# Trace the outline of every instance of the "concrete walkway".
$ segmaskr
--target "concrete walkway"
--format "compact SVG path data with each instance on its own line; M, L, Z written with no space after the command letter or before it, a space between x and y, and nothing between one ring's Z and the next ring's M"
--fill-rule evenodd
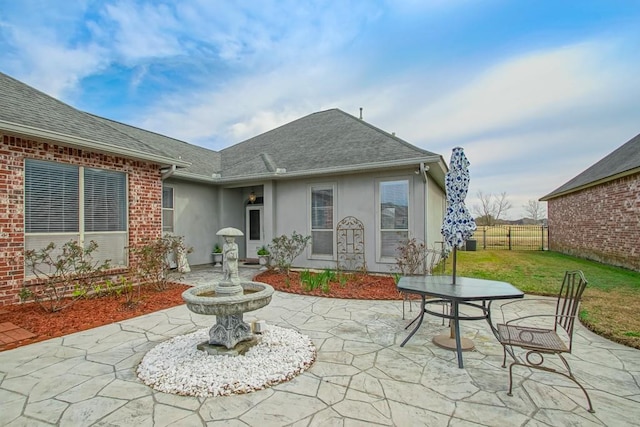
M246 320L264 319L269 323L297 329L312 338L318 350L317 361L309 370L289 382L250 394L210 398L185 397L156 392L140 382L135 375L136 366L149 348L172 337L212 326L212 319L191 313L183 306L0 353L0 425L7 426L262 426L363 426L368 425L423 426L640 426L640 352L605 340L578 326L574 352L570 357L575 373L589 391L596 413L587 413L585 397L574 384L558 375L535 372L517 366L513 397L507 396L508 370L501 368L502 350L484 321L462 322L463 335L474 340L477 350L464 354L465 369L458 369L454 352L439 349L431 343L431 337L449 330L439 319L427 316L422 327L403 349L399 346L406 334L401 301L374 301L340 300L277 293L269 306L244 316ZM221 273L211 268L200 268L189 274L187 283L206 284ZM241 268L243 277L251 277L257 270Z

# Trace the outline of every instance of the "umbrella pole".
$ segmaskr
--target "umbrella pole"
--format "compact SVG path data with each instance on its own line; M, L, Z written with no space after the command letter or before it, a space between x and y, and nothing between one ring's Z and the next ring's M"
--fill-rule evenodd
M456 325L459 331L459 320L453 319L450 322L450 332L448 341L445 339L446 335L441 335L433 338L434 343L444 348L455 350L458 346L456 338L457 335L456 330ZM475 348L473 341L467 338L460 337L460 341L459 345L462 351L467 351ZM454 245L453 250L453 265L452 284L455 285L456 283L457 246ZM458 312L458 307L451 307L454 311L454 316L458 317L457 310Z
M453 251L453 258L452 277L452 281L455 286L456 283L456 267L457 261L456 263L457 252L457 248L454 244Z
M453 256L452 277L452 284L455 285L456 283L456 279L457 251L457 247L455 244L453 247ZM450 321L450 337L451 339L455 339L455 332L454 325L455 321Z

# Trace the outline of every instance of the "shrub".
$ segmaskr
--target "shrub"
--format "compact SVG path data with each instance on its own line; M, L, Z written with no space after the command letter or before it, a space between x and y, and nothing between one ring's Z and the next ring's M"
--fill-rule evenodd
M403 275L432 274L434 269L440 262L442 258L442 252L435 249L429 249L424 242L420 241L415 238L412 238L398 246L398 255L396 259L397 270Z
M98 244L93 240L85 247L81 246L77 241L70 240L61 247L61 251L56 252L56 245L52 242L42 249L38 250L29 250L25 252L25 265L38 279L43 281L43 286L37 286L32 290L25 286L19 294L22 300L31 298L47 311L52 312L59 311L72 304L78 299L86 296L89 290L95 289L97 281L102 277L102 272L110 267L110 260L102 261L94 261L92 255L98 248Z
M179 236L166 235L155 240L147 241L144 245L129 249L133 254L138 257L138 263L136 269L136 273L145 285L152 285L156 290L161 291L166 289L171 281L180 280L182 276L182 272L177 269L171 269L171 262L174 257L179 257L182 253L186 254L191 252L193 248L188 248L184 245L183 238Z
M136 286L124 276L121 276L114 282L107 280L105 284L110 293L117 297L124 294L124 302L123 304L125 308L131 308L137 304L140 300L141 286Z
M300 273L300 279L301 285L305 291L312 291L317 289L321 289L323 293L328 293L330 290L330 283L337 281L337 276L335 272L326 268L323 272L319 273L313 273L308 270L305 270Z
M303 252L305 248L311 239L311 236L302 236L294 231L290 237L284 235L274 238L269 246L273 261L279 270L286 272L287 276L288 275L294 259Z

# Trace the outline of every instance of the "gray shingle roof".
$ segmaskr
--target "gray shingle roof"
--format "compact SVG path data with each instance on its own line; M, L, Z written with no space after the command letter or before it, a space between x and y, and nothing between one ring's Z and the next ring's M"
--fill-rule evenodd
M346 169L352 167L386 162L401 161L411 162L426 158L441 157L436 154L416 147L399 138L365 122L338 109L333 109L311 114L252 138L222 150L223 178L239 177L248 174L272 173L275 168L285 169L287 173L296 172L307 172L311 173L315 170Z
M221 156L220 153L179 140L118 122L96 116L92 116L97 120L110 126L117 130L145 143L154 147L161 147L162 151L171 157L191 163L191 165L180 170L193 174L208 178L214 173L220 173Z
M0 124L25 126L26 131L35 130L49 132L50 138L65 136L83 139L77 144L88 142L107 152L116 152L120 149L143 159L146 154L166 160L172 160L183 168L176 171L176 177L199 180L218 180L212 174L220 174L223 182L238 182L276 175L284 169L289 176L389 167L421 162L441 162L441 156L414 146L401 139L340 110L334 109L311 114L218 152L145 130L80 111L0 72ZM439 176L439 167L435 174Z
M0 72L0 120L37 129L80 138L108 146L113 146L163 157L170 157L162 148L133 137L129 133L124 133L91 115L76 109Z
M639 134L611 153L575 177L555 190L541 198L541 200L546 200L576 191L595 184L615 178L622 174L631 173L635 170L640 174L640 134Z

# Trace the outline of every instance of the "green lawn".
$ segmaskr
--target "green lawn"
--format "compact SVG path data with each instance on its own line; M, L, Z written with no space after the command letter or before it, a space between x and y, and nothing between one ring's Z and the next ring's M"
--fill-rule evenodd
M580 311L580 320L588 327L595 332L613 340L640 349L640 273L627 270L548 251L479 250L479 251L458 251L457 274L463 276L507 281L528 294L547 295L556 295L566 270L582 270L588 282ZM447 274L451 273L452 262L450 257L446 265Z

